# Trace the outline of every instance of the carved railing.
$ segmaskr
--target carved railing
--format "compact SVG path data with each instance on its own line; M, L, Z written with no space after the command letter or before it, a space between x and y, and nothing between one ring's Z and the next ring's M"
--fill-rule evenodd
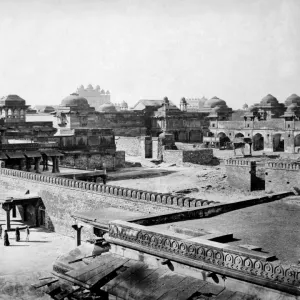
M164 257L196 267L215 270L218 274L225 274L248 281L248 280L265 285L269 282L275 289L281 284L281 289L289 292L293 290L294 293L299 294L300 276L300 266L284 265L273 256L260 252L248 250L235 246L202 240L192 241L181 239L173 235L168 235L149 229L143 226L123 221L112 221L109 225L109 231L107 239L112 243L118 244L139 250L151 254Z
M153 202L158 203L164 205L171 205L183 207L198 207L218 203L218 202L204 200L200 199L185 197L174 196L170 194L151 192L142 190L126 188L123 187L104 184L99 183L95 183L77 180L58 177L34 173L11 169L4 168L0 168L0 174L7 176L22 178L28 180L49 184L61 186L74 189L78 189L86 191L104 194L108 194L112 196L119 197L131 200L140 201Z
M292 170L299 171L300 169L300 162L293 162L283 161L279 161L277 162L267 162L265 166L267 168L273 169L290 170L288 171Z

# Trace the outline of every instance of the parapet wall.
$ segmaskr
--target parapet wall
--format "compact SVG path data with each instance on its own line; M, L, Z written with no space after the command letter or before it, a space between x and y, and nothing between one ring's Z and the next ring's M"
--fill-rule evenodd
M282 161L278 161L274 162L267 162L265 165L265 188L267 192L275 192L285 190L290 190L295 187L300 189L300 162Z
M213 150L211 149L197 149L195 150L164 150L163 154L163 158L164 162L177 164L190 163L204 165L211 163L211 162L213 158Z
M284 265L279 260L274 260L274 256L260 252L243 249L239 247L205 240L200 238L186 239L182 239L168 233L158 231L160 230L122 221L112 221L109 225L109 231L107 239L110 243L133 249L153 255L154 255L197 268L212 271L224 275L272 288L297 295L300 295L300 270L299 266Z
M145 211L151 207L154 212L156 209L158 214L162 205L184 207L198 207L204 205L214 204L216 202L186 197L178 197L168 194L158 193L109 185L104 185L100 183L94 183L58 177L50 176L22 171L3 168L0 168L0 185L3 191L7 191L16 190L24 192L28 190L41 198L54 226L54 230L63 234L74 236L71 227L73 220L70 216L77 211L92 210L111 206L116 207L124 206L124 210L140 211L141 207L136 205L137 202L142 203Z

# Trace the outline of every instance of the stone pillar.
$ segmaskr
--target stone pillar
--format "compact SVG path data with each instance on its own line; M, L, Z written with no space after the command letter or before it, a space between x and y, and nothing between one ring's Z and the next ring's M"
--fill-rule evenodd
M81 230L83 226L80 226L76 224L72 225L72 227L75 231L76 229L76 245L79 246L81 245Z
M25 203L23 206L22 204L23 210L23 214L24 222L28 221L27 220L27 206Z
M59 166L59 157L56 157L56 172L59 173L60 173Z
M26 171L29 172L30 172L31 168L31 159L30 158L26 158Z
M25 159L20 159L19 164L19 168L20 170L24 170L26 163L26 159L24 158Z
M11 229L10 222L10 211L12 207L11 203L4 202L2 205L2 207L6 212L6 226L8 230Z
M41 173L40 168L41 157L36 157L35 160L35 169L36 173Z
M52 162L52 173L56 173L56 157L55 156L51 156Z
M12 217L15 218L16 218L16 205L13 205L12 210Z

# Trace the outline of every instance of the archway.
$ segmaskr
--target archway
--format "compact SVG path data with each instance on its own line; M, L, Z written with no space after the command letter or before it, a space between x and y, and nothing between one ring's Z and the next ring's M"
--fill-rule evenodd
M220 143L220 148L228 148L228 144L230 143L230 139L229 138L224 132L220 132L219 134L218 132L218 136Z
M253 151L259 151L264 149L264 138L261 133L256 133L253 137Z
M243 137L245 136L241 133L237 133L236 135L235 133L235 138Z
M276 152L284 152L284 140L283 136L279 133L278 133L274 135L273 136L273 151Z

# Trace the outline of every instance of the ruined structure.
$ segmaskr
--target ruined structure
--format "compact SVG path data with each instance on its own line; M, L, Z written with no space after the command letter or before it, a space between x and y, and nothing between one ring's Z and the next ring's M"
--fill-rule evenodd
M253 143L253 150L257 151L261 150L275 152L298 153L300 148L300 97L294 94L287 98L284 104L278 102L276 98L269 94L261 100L261 102L252 106L245 112L243 121L232 121L224 120L224 113L222 108L217 106L209 115L210 123L210 136L206 137L203 141L211 144L217 143L220 147L227 141L232 141L237 137L243 137L252 139Z

